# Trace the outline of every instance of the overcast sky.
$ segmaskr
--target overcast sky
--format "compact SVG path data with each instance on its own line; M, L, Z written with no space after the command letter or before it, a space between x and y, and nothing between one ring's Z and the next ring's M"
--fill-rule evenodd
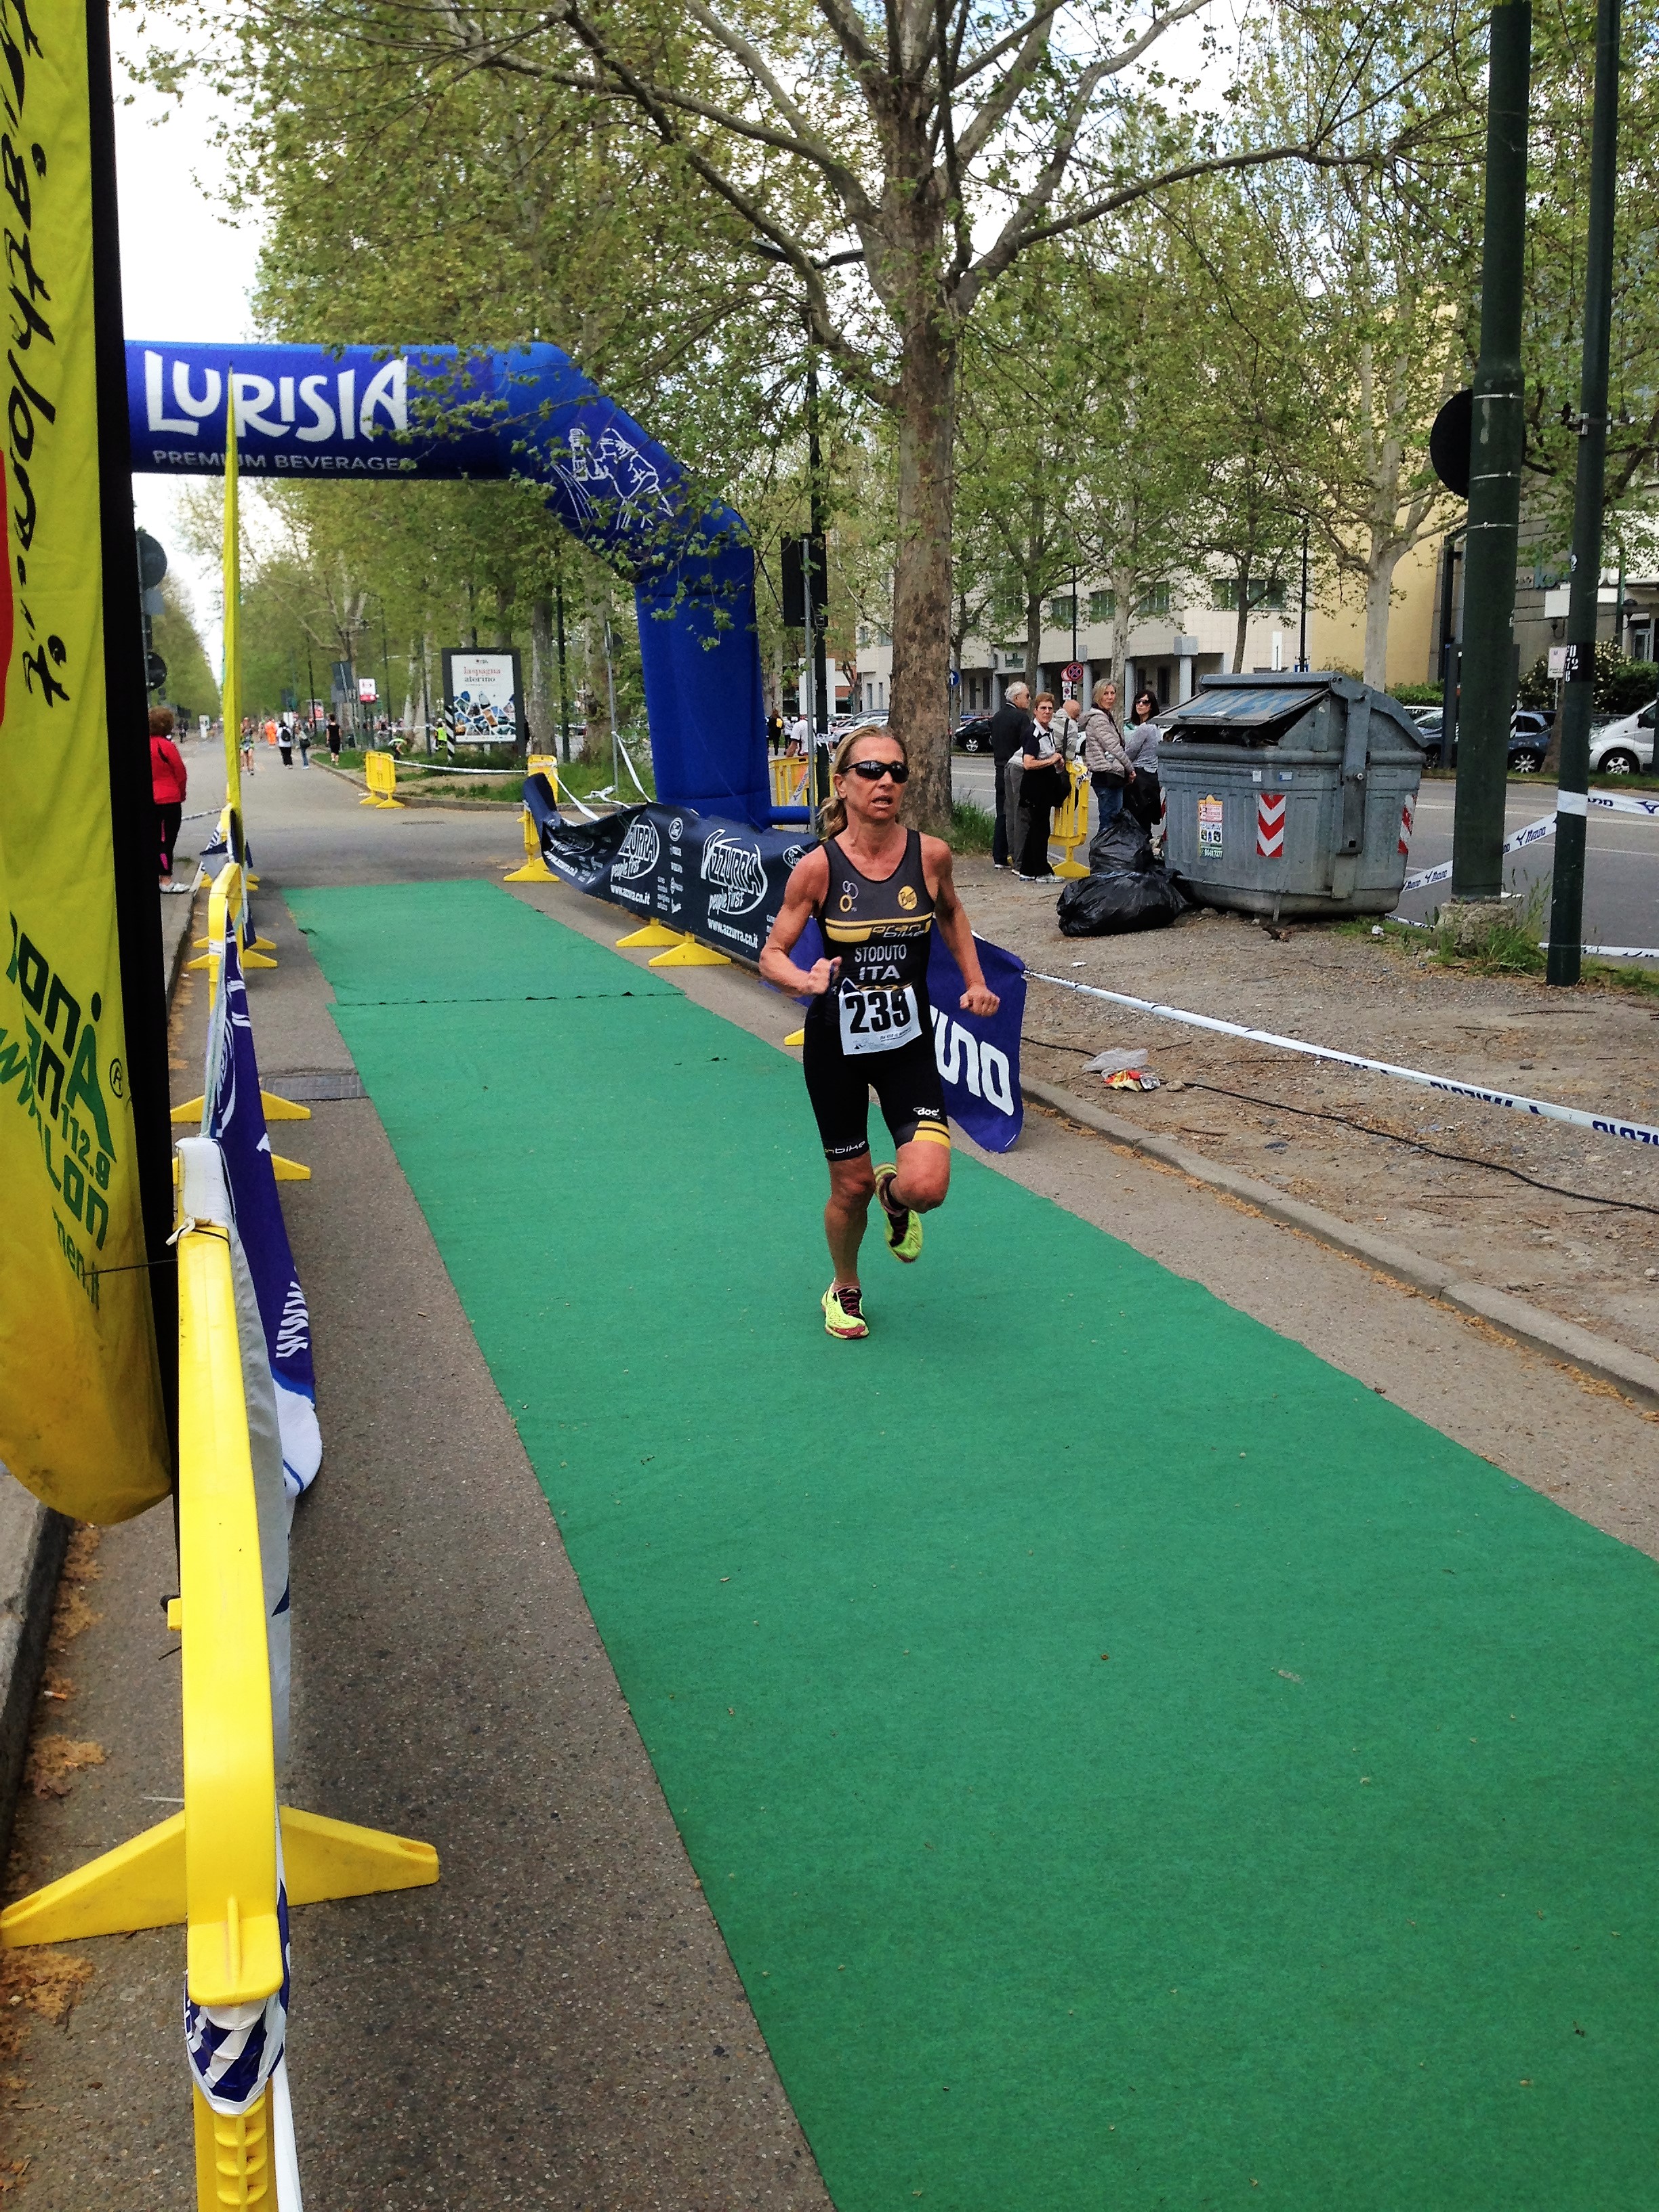
M197 341L244 338L252 334L248 295L255 277L260 237L257 225L233 228L200 181L213 177L216 159L208 137L214 111L205 94L195 88L180 106L134 86L117 59L116 120L125 325L130 338ZM217 571L200 569L185 550L175 517L182 485L198 482L137 474L132 479L137 518L167 548L171 567L188 582L215 668L220 651Z

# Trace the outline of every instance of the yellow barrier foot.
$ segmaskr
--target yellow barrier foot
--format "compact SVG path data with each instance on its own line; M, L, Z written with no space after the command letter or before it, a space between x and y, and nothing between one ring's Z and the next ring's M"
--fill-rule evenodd
M506 882L561 882L561 878L547 866L545 861L538 855L517 869L506 874L502 879Z
M301 1121L312 1118L310 1108L285 1099L261 1089L262 1109L266 1121L281 1120ZM171 1111L170 1121L175 1124L198 1123L201 1120L204 1102L199 1095L195 1099L174 1107Z
M370 792L359 801L360 805L377 805L381 803L377 793Z
M786 1047L799 1048L804 1047L805 1034L804 1027L787 1036L783 1042Z
M285 1807L280 1812L285 1877L290 1904L300 1905L377 1893L435 1883L440 1878L438 1854L431 1845L416 1840Z
M672 930L659 921L653 921L615 942L618 949L653 946L674 946L688 940L682 933Z
M312 1170L307 1166L273 1152L271 1158L275 1177L278 1182L307 1180L312 1179Z
M181 1811L70 1874L24 1897L0 1912L0 1948L51 1943L180 1923L185 1919L185 1817Z
M728 957L719 951L698 944L689 933L672 950L659 953L647 963L653 968L722 964L732 964Z
M1091 872L1086 866L1075 861L1068 860L1056 866L1052 872L1057 877L1072 880L1086 878Z
M189 961L186 964L187 969L193 970L199 970L215 968L218 965L217 958L210 952L205 952L198 957Z
M264 954L248 951L242 955L241 965L244 970L256 969L275 969L278 964L277 961Z
M246 940L244 951L269 954L275 954L277 949L273 940L266 939L256 934Z
M389 798L377 798L374 803L381 809L403 809L405 803Z

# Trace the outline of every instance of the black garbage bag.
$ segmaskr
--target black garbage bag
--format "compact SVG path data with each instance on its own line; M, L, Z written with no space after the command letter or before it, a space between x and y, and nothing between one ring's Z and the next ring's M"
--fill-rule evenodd
M1139 870L1118 869L1097 872L1069 883L1057 902L1057 916L1061 933L1069 937L1129 933L1167 926L1187 910L1189 902L1175 878L1156 863Z
M1147 830L1141 822L1125 811L1118 813L1110 823L1096 831L1088 848L1090 869L1095 872L1137 872L1150 869L1156 865Z

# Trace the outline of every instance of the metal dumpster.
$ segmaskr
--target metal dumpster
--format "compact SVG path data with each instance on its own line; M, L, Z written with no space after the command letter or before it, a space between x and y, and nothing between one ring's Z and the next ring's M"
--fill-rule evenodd
M1417 726L1398 702L1361 682L1332 672L1206 675L1194 696L1164 721L1158 762L1165 810L1165 859L1206 905L1264 916L1381 914L1393 910L1401 890L1426 744Z

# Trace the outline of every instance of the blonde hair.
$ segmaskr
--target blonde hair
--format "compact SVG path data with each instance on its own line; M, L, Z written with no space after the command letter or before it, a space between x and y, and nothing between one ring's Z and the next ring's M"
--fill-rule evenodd
M871 723L859 726L845 735L836 748L830 768L833 790L820 811L819 830L821 838L827 842L847 826L848 816L844 798L833 789L833 778L847 775L851 766L854 750L860 740L874 737L888 738L896 744L907 765L909 755L902 739L885 726Z

